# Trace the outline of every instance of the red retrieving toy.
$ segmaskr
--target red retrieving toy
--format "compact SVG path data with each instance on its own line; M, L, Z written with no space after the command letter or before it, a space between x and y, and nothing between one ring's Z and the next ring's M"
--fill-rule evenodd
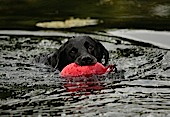
M74 77L85 76L87 77L93 75L100 75L113 71L114 67L114 65L110 65L106 67L105 67L100 63L97 62L96 64L92 65L85 66L81 66L75 63L72 63L68 65L64 68L63 69L60 74L60 76L65 77Z

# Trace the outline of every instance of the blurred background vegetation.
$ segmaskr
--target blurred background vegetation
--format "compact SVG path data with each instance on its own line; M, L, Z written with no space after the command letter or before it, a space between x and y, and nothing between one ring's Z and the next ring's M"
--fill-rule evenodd
M27 30L38 30L43 29L36 27L36 23L40 22L59 21L63 21L71 18L71 17L83 19L89 18L91 19L95 19L99 20L99 24L95 25L87 26L80 28L69 28L70 31L83 31L88 30L92 31L108 29L112 28L112 29L116 28L121 29L141 29L164 30L170 30L170 0L0 0L0 30L8 29L10 30L14 29ZM60 28L56 30L61 30Z

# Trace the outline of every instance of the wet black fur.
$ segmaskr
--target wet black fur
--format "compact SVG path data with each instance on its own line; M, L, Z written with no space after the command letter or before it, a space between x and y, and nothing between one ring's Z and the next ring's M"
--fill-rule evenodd
M85 65L89 65L94 64L97 62L103 63L102 62L103 57L104 59L104 63L102 64L106 65L108 62L109 57L109 53L106 49L101 43L96 40L91 38L92 37L86 36L79 36L75 37L69 38L67 42L63 44L60 48L53 53L43 58L39 57L40 58L36 58L38 62L42 62L46 64L46 65L50 65L54 68L58 69L60 71L67 65L74 62L82 66Z

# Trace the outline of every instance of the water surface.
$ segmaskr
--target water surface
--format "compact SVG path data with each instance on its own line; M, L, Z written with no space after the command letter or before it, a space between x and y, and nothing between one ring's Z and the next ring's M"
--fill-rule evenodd
M1 35L0 38L0 77L0 115L19 116L23 115L46 116L161 116L170 116L170 84L170 53L169 51L152 47L148 47L136 46L137 44L120 40L120 39L113 37L103 36L99 34L93 34L63 33L62 35L60 32L58 36L47 35L45 36L36 35L32 36L24 35ZM58 73L51 72L51 68L43 65L30 63L37 54L54 51L57 48L71 36L74 35L89 35L94 38L100 40L109 51L110 55L109 64L116 64L118 69L118 73L112 73L105 76L95 76L89 79L80 79L68 82L60 77L59 77Z

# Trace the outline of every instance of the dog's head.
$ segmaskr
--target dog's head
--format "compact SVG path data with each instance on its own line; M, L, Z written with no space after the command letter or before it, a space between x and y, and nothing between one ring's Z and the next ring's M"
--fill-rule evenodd
M59 48L58 52L54 53L52 57L51 56L52 66L54 67L61 71L65 66L69 64L74 62L82 66L85 65L89 65L94 64L97 62L103 63L102 62L103 57L105 61L103 64L105 65L108 63L109 55L108 51L105 48L101 43L96 40L95 40L88 36L77 36L79 37L75 37L71 38L64 44Z

